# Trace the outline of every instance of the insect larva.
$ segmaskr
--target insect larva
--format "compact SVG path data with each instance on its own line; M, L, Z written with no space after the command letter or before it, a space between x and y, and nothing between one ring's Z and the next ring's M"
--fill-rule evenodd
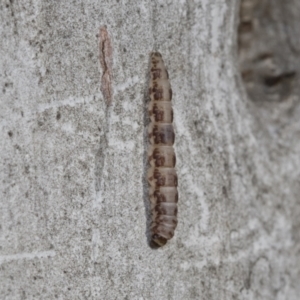
M107 105L110 105L112 101L113 96L112 81L113 53L113 51L111 39L108 33L106 26L104 26L100 28L100 35L99 33L100 40L99 44L100 54L100 63L103 70L103 73L101 79L101 90L106 101Z
M172 92L167 71L160 53L155 52L151 54L151 61L149 91L150 101L148 109L151 122L149 125L149 135L150 145L148 153L150 167L148 171L148 177L152 219L151 230L151 246L158 247L165 245L167 241L173 237L175 229L177 225L177 204L178 200L177 183L177 176L175 168L176 158L173 147L175 136L173 126L173 112L171 100L172 98Z

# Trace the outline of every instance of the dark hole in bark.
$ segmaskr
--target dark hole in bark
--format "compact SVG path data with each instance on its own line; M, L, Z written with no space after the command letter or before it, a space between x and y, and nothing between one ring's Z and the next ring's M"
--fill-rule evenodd
M285 101L292 94L297 94L297 84L295 84L300 66L300 61L299 57L300 49L300 43L296 41L295 33L299 32L300 24L300 20L294 18L297 15L294 10L300 10L297 6L278 0L267 0L263 1L251 0L241 0L240 11L240 22L238 28L238 46L239 62L241 77L244 83L245 89L250 99L256 102L276 102ZM299 47L296 50L295 45Z

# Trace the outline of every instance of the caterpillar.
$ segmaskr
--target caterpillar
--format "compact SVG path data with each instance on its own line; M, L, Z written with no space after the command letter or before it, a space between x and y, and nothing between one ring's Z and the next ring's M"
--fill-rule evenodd
M113 56L113 51L111 39L108 33L106 26L102 26L100 29L99 35L100 39L99 43L100 57L99 55L100 61L100 63L103 70L103 73L101 79L101 88L100 86L101 92L102 92L107 105L109 106L111 104L113 96L112 82L113 78L112 78Z
M175 139L174 129L172 124L173 120L173 112L171 100L172 98L172 92L168 74L161 55L158 51L151 53L150 70L149 93L150 102L148 107L150 122L148 130L149 138L149 146L148 155L149 167L147 177L149 185L149 195L151 207L151 212L152 222L150 228L150 246L155 247L160 247L166 244L168 240L174 236L174 232L177 225L177 204L178 200L177 181L177 174L175 169L176 158L173 146Z

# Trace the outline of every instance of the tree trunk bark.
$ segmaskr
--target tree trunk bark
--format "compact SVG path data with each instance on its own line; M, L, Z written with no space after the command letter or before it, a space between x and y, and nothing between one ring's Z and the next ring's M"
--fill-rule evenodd
M105 0L78 1L4 0L0 4L1 23L0 74L1 167L0 248L0 294L6 299L299 299L300 254L300 112L299 99L300 39L300 1L242 0L135 1ZM146 106L149 75L149 55L151 51L160 51L168 70L173 96L176 163L178 178L178 224L173 238L162 248L153 251L148 244L148 189L145 177L147 166L147 129L148 121Z

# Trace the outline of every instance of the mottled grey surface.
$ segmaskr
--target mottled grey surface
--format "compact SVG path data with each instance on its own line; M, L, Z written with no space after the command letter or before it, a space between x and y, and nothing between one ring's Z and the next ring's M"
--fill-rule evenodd
M293 89L283 100L260 105L247 98L239 73L236 44L237 37L238 3L232 0L157 1L85 1L3 0L0 4L1 33L0 64L1 185L0 228L0 299L249 299L299 299L300 241L300 119L299 96ZM179 222L174 238L163 248L154 251L148 247L146 235L145 187L143 187L145 139L145 95L149 54L153 50L161 51L168 69L173 92L175 142L180 197L178 215ZM113 82L114 96L111 107L107 108L100 89L101 68L99 63L98 34L102 25L107 26L113 45ZM290 5L292 30L299 17ZM299 43L293 42L294 52L299 54ZM287 36L293 33L286 24L284 28ZM295 79L300 86L297 67Z

